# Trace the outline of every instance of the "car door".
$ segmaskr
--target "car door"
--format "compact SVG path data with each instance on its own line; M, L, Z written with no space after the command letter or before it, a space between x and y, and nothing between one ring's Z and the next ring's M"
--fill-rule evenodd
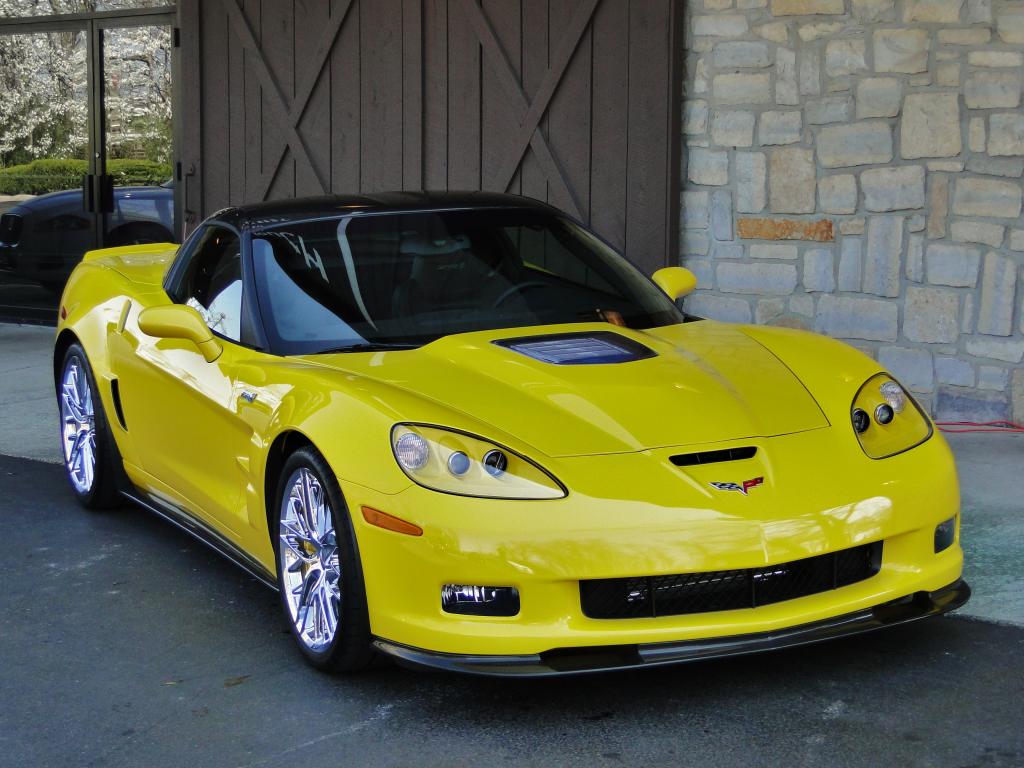
M183 256L188 259L179 288L171 298L197 309L223 346L219 359L208 363L194 344L186 340L155 338L142 333L137 326L138 310L133 310L125 334L129 350L116 362L124 415L133 452L143 471L155 481L149 491L172 496L172 500L231 532L237 531L244 514L245 464L253 430L241 419L236 371L250 369L254 351L241 344L241 321L244 297L240 234L226 226L208 225Z

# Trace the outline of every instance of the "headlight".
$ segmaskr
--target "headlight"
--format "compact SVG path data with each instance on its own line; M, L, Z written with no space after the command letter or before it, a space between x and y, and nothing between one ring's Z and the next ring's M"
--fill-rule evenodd
M913 448L927 440L932 434L931 422L910 395L894 380L886 374L878 374L867 381L858 392L854 400L851 412L852 425L863 450L871 459L883 459Z
M396 461L406 474L417 484L436 491L467 496L510 499L554 499L566 496L566 490L553 476L533 462L506 448L470 434L438 427L416 424L398 424L392 429L391 440Z

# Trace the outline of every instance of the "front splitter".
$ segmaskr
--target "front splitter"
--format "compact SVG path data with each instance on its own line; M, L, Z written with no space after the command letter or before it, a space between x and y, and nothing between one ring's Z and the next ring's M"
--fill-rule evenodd
M403 664L475 675L501 677L546 677L661 666L728 657L794 647L872 631L946 613L964 605L970 599L971 589L962 579L935 592L919 592L860 611L820 621L768 632L679 642L587 647L559 648L539 654L513 655L474 655L439 653L411 647L380 638L374 641L374 647Z

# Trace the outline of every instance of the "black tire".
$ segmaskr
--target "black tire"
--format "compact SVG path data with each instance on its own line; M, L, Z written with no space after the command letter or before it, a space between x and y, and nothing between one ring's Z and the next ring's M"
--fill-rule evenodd
M330 672L354 672L366 668L374 659L363 576L357 544L349 511L335 476L323 456L310 445L297 449L286 461L278 479L271 535L274 549L281 609L292 636L302 653L313 666ZM323 650L314 650L301 637L288 602L280 552L280 537L282 509L291 491L289 480L301 469L309 470L325 492L329 513L334 529L341 575L339 581L341 598L334 637Z
M70 345L64 354L56 382L58 414L62 414L62 392L65 375L71 365L76 364L85 377L91 392L95 462L92 482L88 489L83 489L73 480L65 449L64 418L60 416L59 431L61 443L61 454L64 459L65 476L72 491L81 505L92 510L110 509L120 506L119 482L122 474L120 454L113 438L96 382L87 357L82 347L77 342Z

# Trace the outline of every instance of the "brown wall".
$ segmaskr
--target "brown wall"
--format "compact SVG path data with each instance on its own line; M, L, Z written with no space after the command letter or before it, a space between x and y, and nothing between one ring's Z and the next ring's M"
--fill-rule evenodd
M650 269L676 262L678 164L678 30L682 0L218 0L182 0L182 92L186 227L225 205L312 194L426 188L509 191L545 200L581 218L641 266Z

